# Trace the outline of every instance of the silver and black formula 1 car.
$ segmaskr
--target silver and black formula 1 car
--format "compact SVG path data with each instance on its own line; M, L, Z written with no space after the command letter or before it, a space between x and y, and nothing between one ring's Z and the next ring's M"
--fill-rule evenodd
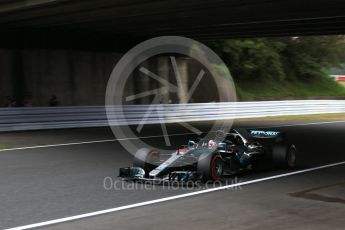
M295 167L296 161L296 147L286 142L285 135L281 132L266 130L242 129L235 129L228 133L223 133L221 140L213 139L201 139L197 142L193 141L188 141L188 145L179 148L167 157L163 157L157 150L139 149L135 155L132 167L120 168L119 173L119 177L127 180L140 181L156 181L161 182L176 181L180 182L197 181L210 181L219 180L226 175L233 175L244 171L256 169L269 166L270 167L291 168Z

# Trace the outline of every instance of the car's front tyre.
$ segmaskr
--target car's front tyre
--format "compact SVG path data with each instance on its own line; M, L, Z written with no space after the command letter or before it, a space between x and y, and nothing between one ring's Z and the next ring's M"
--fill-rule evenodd
M199 158L197 165L197 171L201 174L203 181L207 182L208 181L216 181L221 180L223 173L224 168L224 164L223 160L220 155L221 154L213 153L203 153Z

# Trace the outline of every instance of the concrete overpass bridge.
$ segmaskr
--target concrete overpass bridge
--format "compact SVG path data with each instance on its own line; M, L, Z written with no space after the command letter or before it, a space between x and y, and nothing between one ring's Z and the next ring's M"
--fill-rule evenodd
M28 30L37 32L48 31L57 33L61 31L79 33L97 33L138 38L165 35L180 35L204 40L235 37L292 36L299 35L332 34L345 33L345 2L340 0L237 0L118 0L3 0L0 3L0 28L18 31Z
M94 0L0 0L0 104L7 95L13 95L20 100L27 94L31 94L38 105L46 105L52 93L57 95L64 105L79 105L100 104L104 103L104 97L105 87L112 68L123 53L140 41L152 37L166 35L174 35L185 36L204 41L228 38L338 34L345 33L345 2L340 0L229 0ZM91 96L82 92L95 92ZM140 87L149 83L139 82Z

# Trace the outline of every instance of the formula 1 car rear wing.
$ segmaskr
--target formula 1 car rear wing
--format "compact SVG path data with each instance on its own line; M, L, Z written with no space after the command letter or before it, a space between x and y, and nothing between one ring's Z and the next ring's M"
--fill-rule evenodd
M253 138L276 138L280 135L280 131L266 130L250 129L248 131Z
M265 140L273 142L281 142L285 141L285 134L286 133L275 130L267 129L246 129L242 128L244 129L236 129L237 132L243 137L248 140L264 141Z

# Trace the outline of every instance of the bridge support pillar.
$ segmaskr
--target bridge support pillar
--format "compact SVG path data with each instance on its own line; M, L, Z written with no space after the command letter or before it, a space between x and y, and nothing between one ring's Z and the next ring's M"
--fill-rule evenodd
M157 60L157 65L158 75L165 80L169 82L169 69L170 71L169 62L169 57L165 56L159 56ZM161 84L160 85L161 90L160 93L160 103L167 104L171 103L170 102L170 99L169 86L168 86ZM163 88L164 86L164 90Z
M184 57L179 57L176 62L177 62L178 77L176 75L178 88L178 93L179 103L188 103L188 59Z

